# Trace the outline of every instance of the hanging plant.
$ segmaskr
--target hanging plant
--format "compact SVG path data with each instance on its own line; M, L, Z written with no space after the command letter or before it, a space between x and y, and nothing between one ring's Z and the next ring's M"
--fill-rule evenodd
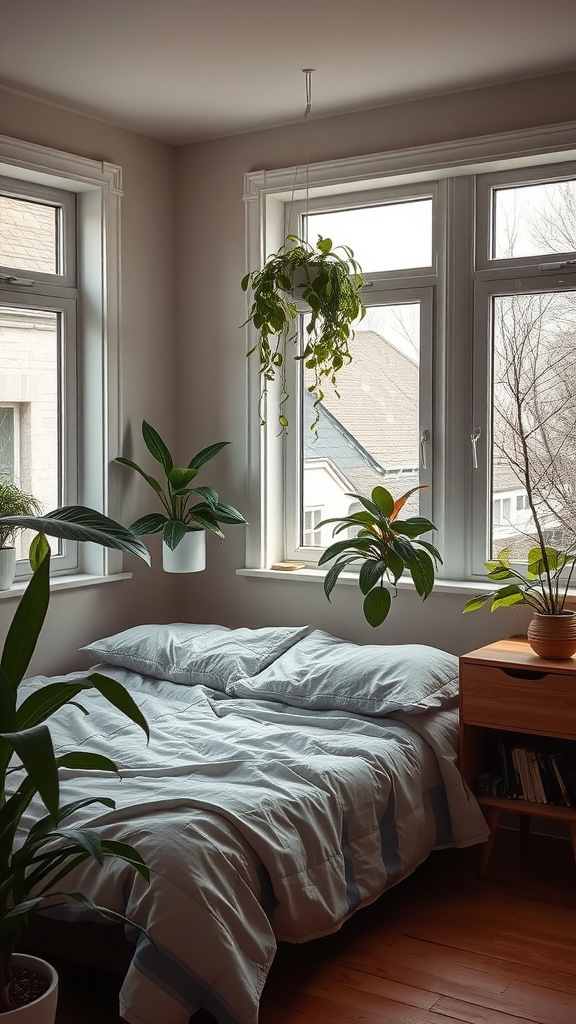
M312 427L315 431L319 418L317 407L324 397L324 386L328 383L339 397L337 389L337 375L341 368L351 362L350 344L354 336L353 324L365 316L365 308L358 293L363 283L360 267L351 249L344 245L334 247L331 239L319 236L315 247L294 235L288 235L282 247L267 259L262 270L246 274L241 283L244 291L251 287L253 294L252 306L245 324L251 322L258 333L258 342L248 351L248 356L258 353L262 390L259 409L261 424L265 423L262 410L269 383L277 378L280 383L279 414L280 433L287 433L288 423L284 409L288 397L286 374L287 347L290 342L298 345L298 298L307 304L311 313L305 328L306 335L304 349L300 354L297 347L294 359L303 361L306 369L312 371L313 379L308 388L314 399L316 414Z

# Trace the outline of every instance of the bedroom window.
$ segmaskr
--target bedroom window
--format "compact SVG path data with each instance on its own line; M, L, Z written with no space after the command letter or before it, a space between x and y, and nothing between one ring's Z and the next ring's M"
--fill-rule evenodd
M110 442L117 451L118 418L117 392L119 168L0 136L0 418L0 471L35 496L46 512L65 504L87 504L118 518L116 493L107 480ZM106 575L121 571L121 561L109 552L80 550L76 544L51 540L53 575L71 574ZM30 574L26 542L18 552L17 581Z
M512 354L522 352L521 386L533 468L538 479L547 535L572 546L576 542L574 486L576 399L576 137L576 125L559 131L556 141L537 131L311 166L308 187L294 187L293 171L247 174L248 250L253 267L280 244L288 230L315 242L318 233L352 246L365 274L361 296L368 310L353 343L353 361L340 375L340 399L330 394L322 401L317 439L309 428L312 417L302 364L295 361L289 383L288 437L276 438L274 422L250 430L255 500L249 513L247 566L265 569L273 561L298 558L313 568L332 535L316 538L307 527L306 509L322 504L324 518L343 516L353 507L352 493L367 494L379 482L396 497L419 485L427 485L411 499L410 512L429 516L439 529L435 540L445 560L440 574L450 581L484 578L484 562L507 545L520 560L533 544L533 521L525 482L515 470L509 427L511 401L506 382ZM536 146L541 146L540 166L535 165ZM547 429L535 430L539 419Z

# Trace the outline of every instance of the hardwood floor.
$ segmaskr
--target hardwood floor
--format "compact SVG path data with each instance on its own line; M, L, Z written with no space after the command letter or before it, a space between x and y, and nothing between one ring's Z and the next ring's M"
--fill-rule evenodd
M517 832L499 830L487 878L480 879L475 875L480 847L436 852L409 878L351 919L338 934L301 946L281 946L262 997L260 1024L341 1024L345 1021L375 1024L576 1024L576 868L569 842L533 834L526 849L519 849ZM120 981L112 975L58 963L62 987L56 1024L119 1024L117 997Z

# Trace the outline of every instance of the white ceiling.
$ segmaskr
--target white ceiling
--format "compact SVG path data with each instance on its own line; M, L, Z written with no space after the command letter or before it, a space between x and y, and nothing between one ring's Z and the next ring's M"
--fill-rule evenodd
M305 102L305 68L317 69L312 77L312 118L362 109L404 99L576 68L576 0L0 0L0 84L172 143L179 144L298 121L303 117Z

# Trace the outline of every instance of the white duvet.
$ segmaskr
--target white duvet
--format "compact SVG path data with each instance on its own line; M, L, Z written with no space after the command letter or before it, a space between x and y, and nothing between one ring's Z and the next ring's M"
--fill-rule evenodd
M99 668L120 681L132 692L150 724L151 742L95 693L83 692L82 703L89 715L73 707L62 708L50 723L56 750L87 749L110 755L120 767L120 779L104 773L63 770L62 801L97 795L113 797L117 810L98 812L98 804L79 812L77 822L136 845L152 870L149 887L124 864L108 861L104 871L95 864L83 865L67 885L87 891L95 901L121 911L145 925L156 947L135 933L135 954L121 991L120 1013L131 1024L188 1024L190 1015L203 1006L214 1014L219 1024L246 1024L257 1020L260 995L279 939L299 943L334 931L354 912L407 875L435 848L483 842L488 834L483 815L456 770L457 712L452 708L416 714L397 712L377 718L344 711L301 708L275 700L240 698L202 686L181 686L108 665ZM86 919L87 909L72 906L53 911L57 915ZM23 694L47 681L38 676L22 685ZM30 807L26 826L43 811L38 801Z

